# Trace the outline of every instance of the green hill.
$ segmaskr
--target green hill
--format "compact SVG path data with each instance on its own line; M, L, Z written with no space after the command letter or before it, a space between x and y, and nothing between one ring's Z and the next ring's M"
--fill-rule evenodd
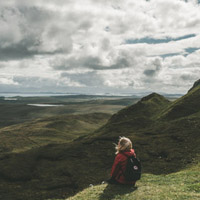
M5 153L12 152L18 152L25 151L32 148L37 147L43 146L52 143L64 143L69 142L73 140L78 137L82 136L86 134L89 134L103 125L107 122L111 115L103 113L90 113L92 114L76 115L61 115L53 117L39 119L33 121L20 124L14 125L0 129L0 155Z
M28 151L16 154L7 154L1 158L0 165L0 187L2 191L8 191L1 194L3 199L41 199L64 198L74 194L81 190L88 187L89 184L98 184L108 178L114 157L114 147L113 142L117 142L118 137L123 135L128 137L132 140L137 156L141 159L144 173L156 174L160 176L150 175L145 175L147 182L151 180L150 186L146 185L143 189L153 188L154 184L165 190L163 185L168 183L175 184L172 179L173 175L166 175L172 173L178 178L179 171L185 168L196 160L200 152L200 139L199 135L200 125L200 109L197 102L200 96L200 89L197 85L187 94L175 102L170 102L160 95L154 93L142 99L137 104L127 107L111 117L109 121L92 134L77 138L71 142L60 144L52 144L32 149ZM100 193L106 186L102 185L99 190ZM178 180L175 188L182 181ZM181 186L180 191L185 188ZM198 187L198 184L193 187ZM181 107L183 109L176 109Z
M135 104L125 108L121 110L117 113L113 115L107 124L103 127L102 126L103 131L99 130L101 134L102 135L109 133L110 137L113 132L113 136L116 136L119 132L119 135L122 134L126 133L131 131L131 132L139 129L143 129L146 127L152 126L154 122L154 118L165 108L170 104L170 101L168 100L164 97L158 94L154 93L142 98L139 102Z
M179 99L178 99L171 104L165 111L166 112L162 113L161 118L168 120L173 120L179 118L188 116L196 113L199 112L200 108L200 84L196 84L200 82L200 80L196 82L195 82L194 86L190 89L188 93Z

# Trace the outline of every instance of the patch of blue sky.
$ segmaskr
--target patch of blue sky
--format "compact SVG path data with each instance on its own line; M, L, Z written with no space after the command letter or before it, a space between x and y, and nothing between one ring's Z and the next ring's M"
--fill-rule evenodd
M185 51L189 54L190 54L200 49L200 48L186 48Z
M193 53L194 52L198 50L200 50L200 48L187 48L183 49L185 50L184 54L183 52L175 53L161 54L162 55L158 55L163 58L175 56L182 55L182 56L186 56Z
M200 4L200 0L197 0L197 3ZM188 2L188 0L185 0L185 2Z
M177 53L170 53L168 54L163 54L159 56L163 58L169 57L181 55L183 54Z
M196 34L189 34L187 35L175 38L167 37L163 39L158 39L147 37L139 39L127 39L125 42L125 44L136 44L140 43L155 44L164 43L168 43L172 41L177 41L186 39L191 38L196 36Z

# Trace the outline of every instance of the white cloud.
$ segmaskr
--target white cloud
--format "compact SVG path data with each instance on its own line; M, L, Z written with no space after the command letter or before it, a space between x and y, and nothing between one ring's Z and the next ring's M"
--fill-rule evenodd
M12 9L11 8L9 9L0 8L1 17L0 20L0 38L1 38L0 42L0 46L2 47L6 47L12 45L10 44L15 44L21 41L23 37L22 32L20 29L20 24L24 22L23 19L23 18L18 10Z
M5 77L1 75L0 78L0 84L3 85L18 85L18 83L13 80L13 77L6 77L8 76Z
M7 79L2 79L1 83L6 82L11 85L17 83L21 86L34 84L34 80L38 80L37 87L46 88L51 85L55 84L55 88L62 88L65 86L81 88L86 87L96 87L100 84L103 89L109 88L122 90L127 89L131 91L139 89L148 90L163 90L171 92L176 91L185 92L185 88L189 88L198 76L200 66L199 59L200 37L199 33L200 27L200 7L197 1L191 0L187 2L182 0L147 0L136 1L128 0L124 1L116 0L94 0L76 1L70 0L66 1L62 0L58 1L52 0L43 1L37 0L33 2L24 0L12 0L0 3L1 8L0 27L0 68L0 73L4 75ZM14 82L9 77L23 77L21 82ZM137 39L144 39L143 43L126 42ZM145 42L145 37L153 40L152 44ZM190 48L194 48L194 52L188 52ZM174 57L169 55L174 53ZM31 84L27 84L29 79Z

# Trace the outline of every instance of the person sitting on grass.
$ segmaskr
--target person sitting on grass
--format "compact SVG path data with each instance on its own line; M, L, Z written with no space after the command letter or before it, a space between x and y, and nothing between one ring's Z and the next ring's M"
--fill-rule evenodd
M126 166L128 158L128 157L132 156L136 157L136 155L134 150L132 147L132 143L130 139L125 137L120 137L118 144L115 148L116 150L116 155L112 168L111 173L111 177L108 181L108 183L113 184L117 184L130 185L135 186L135 181L127 181L124 176L124 173Z

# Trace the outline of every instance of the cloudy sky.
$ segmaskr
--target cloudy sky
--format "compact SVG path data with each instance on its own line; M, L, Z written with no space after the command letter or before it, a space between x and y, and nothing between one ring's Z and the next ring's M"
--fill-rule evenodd
M185 93L200 76L200 1L196 0L34 0L33 2L25 0L8 0L0 2L0 92L71 92L96 94L107 93L138 93L151 91L169 93Z

